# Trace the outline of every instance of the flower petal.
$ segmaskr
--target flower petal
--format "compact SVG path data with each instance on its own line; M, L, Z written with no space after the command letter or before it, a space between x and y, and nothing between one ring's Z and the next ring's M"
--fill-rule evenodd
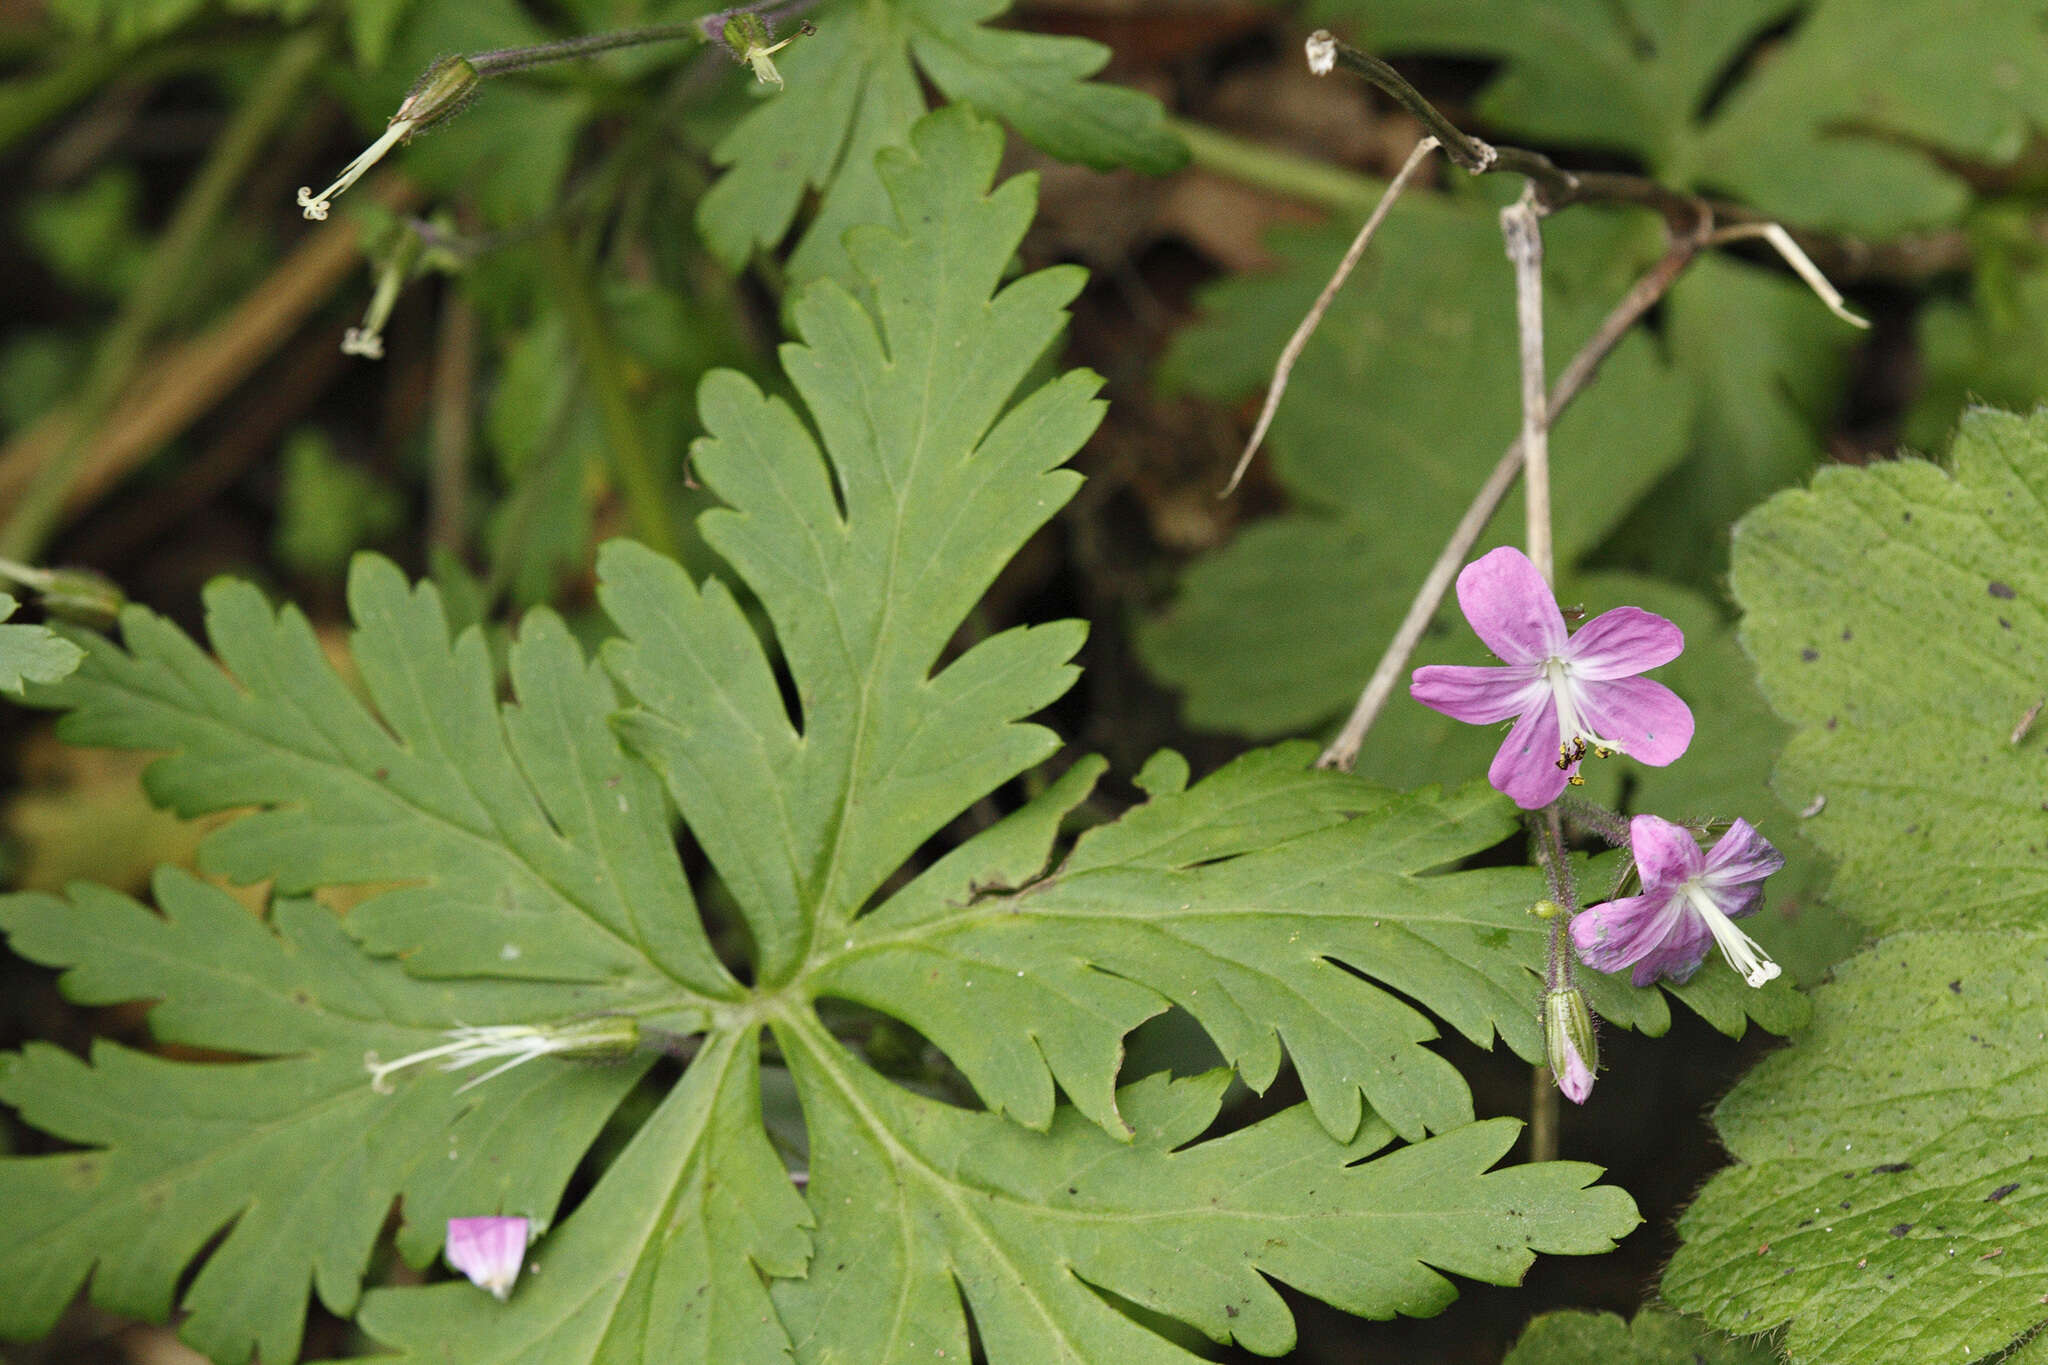
M1567 786L1568 773L1557 766L1560 739L1555 707L1542 704L1523 713L1500 747L1489 769L1489 781L1524 809L1538 809L1555 800Z
M1630 823L1630 846L1645 892L1660 893L1702 873L1705 859L1691 831L1655 815L1645 814L1634 817Z
M1499 657L1509 664L1537 664L1560 653L1567 644L1566 628L1552 592L1529 559L1513 547L1499 547L1466 566L1456 580L1460 607L1477 636Z
M1738 818L1705 856L1703 885L1711 890L1716 903L1733 919L1739 913L1728 905L1739 897L1728 894L1741 885L1759 882L1782 868L1786 860L1749 822Z
M1580 684L1576 689L1579 713L1594 732L1619 744L1630 757L1651 766L1666 766L1686 752L1694 732L1694 719L1688 706L1663 684L1644 678L1624 678Z
M1695 972L1711 946L1711 935L1697 916L1689 914L1683 898L1667 892L1654 892L1598 905L1573 917L1569 933L1581 959L1593 969L1611 973L1633 965L1633 984L1647 986L1662 975L1681 982Z
M1411 682L1411 696L1420 703L1460 721L1477 724L1492 724L1514 717L1548 700L1548 689L1527 665L1505 667L1433 665L1415 669Z
M1595 1082L1594 1074L1576 1048L1568 1048L1563 1069L1554 1071L1555 1083L1562 1094L1575 1103L1583 1105L1589 1097Z
M1709 885L1704 888L1715 906L1730 920L1740 919L1755 912L1763 903L1763 888L1761 883L1748 883L1731 887L1717 887Z
M522 1268L529 1237L529 1221L524 1217L485 1216L448 1219L445 1254L450 1265L468 1277L472 1282L502 1300L507 1298Z
M1634 676L1672 661L1684 650L1683 632L1670 620L1633 606L1622 606L1599 615L1572 636L1563 656L1572 662L1574 676L1589 682Z

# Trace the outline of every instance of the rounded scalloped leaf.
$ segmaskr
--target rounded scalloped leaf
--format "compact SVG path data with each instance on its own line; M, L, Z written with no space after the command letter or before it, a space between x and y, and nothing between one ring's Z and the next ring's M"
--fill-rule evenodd
M1811 490L1782 495L1744 521L1736 538L1734 588L1746 611L1741 632L1775 708L1797 727L1776 778L1789 801L1812 810L1806 833L1841 863L1830 895L1886 935L1843 965L1815 994L1814 1027L1745 1078L1716 1110L1717 1128L1737 1164L1712 1180L1678 1225L1683 1240L1662 1281L1671 1302L1731 1331L1764 1331L1790 1321L1784 1345L1794 1361L1847 1365L1991 1358L2048 1323L2037 1269L2048 1257L2048 1207L2038 1173L2048 1159L2048 890L2043 737L2029 728L2043 694L2038 668L2048 645L2048 418L1976 411L1962 424L1947 469L1915 458L1823 473Z

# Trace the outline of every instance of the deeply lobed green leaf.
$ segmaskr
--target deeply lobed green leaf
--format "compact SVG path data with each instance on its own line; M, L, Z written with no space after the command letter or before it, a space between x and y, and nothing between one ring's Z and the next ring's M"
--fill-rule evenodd
M891 201L874 169L878 151L899 144L926 109L920 75L950 100L967 102L1003 120L1051 155L1103 169L1129 164L1154 173L1176 169L1187 157L1180 140L1166 128L1162 109L1148 95L1086 80L1108 60L1109 49L1082 39L991 28L985 24L1009 8L1010 0L850 0L816 19L816 32L781 54L785 88L739 124L715 149L714 158L728 170L699 203L698 225L713 250L733 266L786 237L807 191L818 190L821 202L786 265L792 281L828 276L850 282L863 277L842 250L841 237L850 225L889 221Z
M1502 1365L1582 1365L1590 1360L1602 1365L1765 1365L1776 1365L1778 1355L1765 1345L1732 1340L1667 1311L1646 1307L1628 1322L1615 1315L1581 1310L1562 1310L1544 1313L1531 1321L1505 1359Z
M418 1264L438 1250L446 1217L477 1212L521 1213L545 1227L582 1152L644 1067L521 1069L465 1096L457 1078L423 1070L385 1096L370 1088L365 1052L393 1059L440 1042L440 1030L477 1017L512 1022L614 1002L586 986L424 982L361 954L330 912L305 902L281 901L271 927L217 889L167 870L154 887L160 915L116 893L80 884L69 902L32 894L0 900L0 919L17 953L66 970L65 992L85 1004L156 998L151 1027L159 1041L250 1056L237 1064L177 1062L102 1042L88 1063L43 1043L0 1063L0 1097L29 1122L82 1150L0 1162L0 1202L8 1211L8 1236L0 1251L0 1336L44 1333L90 1274L95 1300L114 1310L157 1319L169 1315L183 1268L225 1231L183 1297L185 1338L219 1361L296 1360L309 1285L332 1312L349 1314L394 1197L405 1200L400 1247Z
M1432 1267L1499 1283L1517 1280L1537 1250L1575 1255L1603 1251L1638 1221L1628 1197L1612 1187L1585 1190L1596 1168L1564 1162L1485 1173L1515 1141L1515 1123L1490 1120L1355 1166L1389 1140L1386 1126L1370 1120L1349 1142L1332 1138L1302 1106L1222 1138L1187 1145L1213 1122L1228 1072L1170 1082L1160 1075L1123 1089L1116 1100L1132 1129L1121 1143L1070 1109L1044 1135L906 1094L853 1066L813 1029L784 1032L812 1125L818 1250L808 1277L774 1286L802 1360L955 1358L968 1350L957 1298L965 1296L989 1360L1087 1365L1113 1360L1178 1365L1198 1359L1104 1303L1098 1288L1265 1355L1294 1346L1293 1320L1267 1276L1369 1317L1440 1312L1455 1291Z
M656 1360L912 1362L966 1350L970 1313L993 1362L1194 1358L1110 1305L1097 1288L1267 1352L1288 1347L1292 1320L1265 1275L1374 1317L1441 1309L1454 1274L1511 1282L1537 1252L1601 1252L1637 1221L1628 1198L1572 1164L1493 1171L1515 1125L1473 1122L1461 1078L1419 1045L1433 1026L1374 982L1399 987L1482 1043L1498 1032L1534 1056L1534 873L1450 870L1513 827L1495 794L1395 796L1354 778L1307 771L1303 749L1257 756L1193 788L1170 756L1140 774L1154 801L1055 858L1060 825L1101 769L1083 761L1035 803L930 864L892 896L889 882L939 827L1055 746L1026 716L1070 684L1079 628L1054 624L963 645L953 637L1000 564L1074 489L1061 464L1099 417L1086 376L1020 391L1079 282L1071 270L1000 281L1032 211L1028 179L992 188L1001 134L965 111L945 112L880 161L899 225L849 236L861 292L821 281L794 310L804 340L783 353L798 401L771 400L731 375L707 380L698 470L726 505L703 525L774 629L793 704L734 588L624 544L606 550L600 593L622 632L596 669L549 613L529 614L509 654L506 702L476 630L451 638L439 596L368 558L351 575L354 634L339 670L303 617L228 583L208 592L210 655L143 610L55 692L74 739L159 751L149 790L179 812L245 811L206 843L205 868L280 890L268 922L182 877L159 883L160 915L99 891L5 901L5 927L80 1000L153 999L159 1037L261 1060L175 1063L108 1049L89 1066L40 1048L6 1063L4 1097L79 1152L0 1164L0 1186L35 1228L6 1331L36 1331L91 1272L99 1299L161 1315L196 1257L186 1335L224 1360L293 1356L308 1281L337 1312L352 1310L377 1226L402 1197L406 1254L426 1261L447 1215L522 1211L546 1229L508 1306L459 1283L373 1293L360 1320L401 1359L620 1365ZM639 1074L544 1058L474 1087L424 1066L373 1090L366 1061L433 1047L453 1025L572 1020L631 1013L691 1060L567 1217L555 1218L561 1186ZM1318 1101L1211 1139L1226 1076L1116 1086L1124 1032L1181 1001L1260 1085L1293 1053ZM888 977L877 1003L944 1036L996 1113L961 1109L898 1087L825 1029L819 998L858 993L862 963ZM677 853L664 786L708 859L754 958L742 982L711 951ZM903 953L1002 961L986 992L902 970ZM779 1150L763 1120L766 1086L798 1095L807 1136ZM1663 999L1645 991L1609 1003L1647 1028ZM340 888L356 901L339 917L303 897ZM991 1050L955 1027L971 1002ZM1382 1155L1395 1132L1447 1131ZM789 1070L763 1071L763 1026Z

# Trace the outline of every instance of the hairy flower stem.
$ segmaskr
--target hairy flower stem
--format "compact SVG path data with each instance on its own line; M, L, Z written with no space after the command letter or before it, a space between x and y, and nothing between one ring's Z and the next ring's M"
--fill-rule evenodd
M1616 812L1568 793L1559 800L1559 807L1565 820L1572 826L1595 835L1612 847L1629 848L1630 836L1628 821Z
M1546 583L1555 585L1548 435L1551 420L1546 391L1543 315L1541 211L1533 183L1517 202L1501 210L1500 223L1506 252L1515 273L1521 385L1522 423L1520 441L1524 466L1527 553Z
M1527 816L1535 862L1545 874L1552 901L1561 911L1549 919L1550 941L1545 980L1547 989L1558 990L1572 985L1571 958L1563 951L1562 938L1571 917L1579 909L1558 805L1552 805Z
M680 40L721 42L726 24L736 16L753 15L772 25L814 9L822 0L763 0L759 3L734 7L700 19L644 26L524 47L495 50L468 55L467 60L479 77L488 77L633 46Z
M692 20L595 34L525 47L494 50L468 55L467 60L479 76L484 78L637 45L678 40L706 41L707 36L699 21Z
M1578 908L1558 806L1554 804L1527 817L1535 860L1546 876L1552 900L1561 911L1547 919L1546 995L1572 987L1572 962L1564 941L1569 920ZM1533 1067L1529 1132L1531 1161L1554 1161L1558 1155L1559 1093L1555 1077L1547 1065Z

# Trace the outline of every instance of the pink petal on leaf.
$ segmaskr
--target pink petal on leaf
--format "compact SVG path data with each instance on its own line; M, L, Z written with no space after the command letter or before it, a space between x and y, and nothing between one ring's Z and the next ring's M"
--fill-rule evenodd
M445 1254L450 1265L502 1301L507 1298L522 1268L528 1243L529 1223L525 1217L488 1217L449 1218Z

